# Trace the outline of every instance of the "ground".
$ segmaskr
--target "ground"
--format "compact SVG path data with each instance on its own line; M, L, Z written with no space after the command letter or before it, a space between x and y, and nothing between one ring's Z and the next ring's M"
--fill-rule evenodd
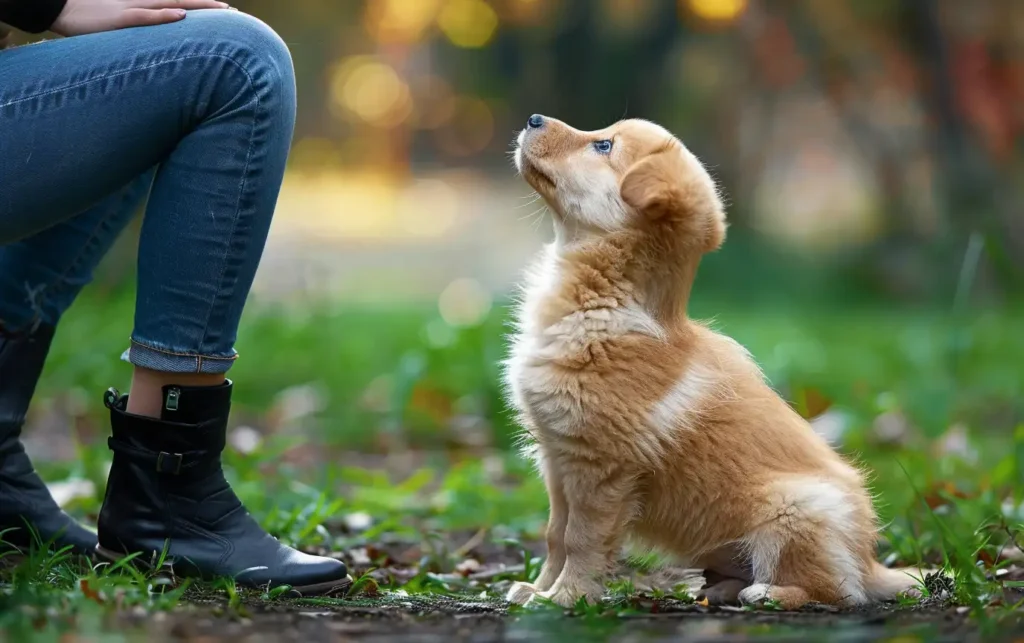
M601 605L564 610L548 605L512 609L500 600L510 583L534 577L544 554L540 541L546 515L544 487L515 450L516 430L503 403L498 371L507 316L500 308L477 324L452 326L428 308L338 310L329 306L253 307L238 343L243 355L232 375L238 384L227 461L229 477L253 514L276 536L305 550L343 557L357 581L349 597L291 600L283 593L238 590L230 580L203 584L141 574L130 567L94 567L51 554L4 558L0 576L0 641L95 639L102 632L112 640L382 640L399 636L425 641L560 640L712 640L818 638L916 640L997 640L1024 636L1024 621L1016 608L1024 597L1024 555L1019 548L1024 517L1024 314L1010 309L949 315L933 310L789 307L742 310L698 300L693 309L749 347L779 391L842 451L869 469L884 524L878 552L884 564L944 566L954 579L947 587L926 587L923 598L851 613L818 607L797 613L705 607L694 600L701 581L697 570L676 569L655 557L627 551ZM30 449L67 509L89 521L95 518L107 464L100 393L110 384L124 385L129 370L108 357L119 353L130 324L131 298L114 291L96 293L75 308L59 336L25 435ZM86 337L97 353L78 350Z

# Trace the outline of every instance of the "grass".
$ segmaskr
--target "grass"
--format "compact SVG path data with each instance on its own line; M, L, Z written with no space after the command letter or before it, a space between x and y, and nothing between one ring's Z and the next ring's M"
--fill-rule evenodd
M473 327L451 328L430 307L350 310L334 305L252 305L237 343L242 356L232 374L237 383L233 425L254 427L235 434L258 437L228 452L229 476L252 513L281 540L314 551L347 551L358 589L347 602L315 601L306 606L379 605L392 601L468 600L487 609L504 610L498 600L510 582L535 576L544 550L538 545L546 514L546 496L534 473L509 449L516 432L502 399L499 364L504 351L505 311L498 308ZM843 450L870 470L885 526L880 554L887 563L942 565L954 576L952 587L927 586L924 602L948 600L968 608L978 627L997 627L1014 618L1024 574L1008 554L1024 537L1024 310L939 311L800 306L744 308L703 299L694 303L694 316L715 318L714 325L748 347L781 393L801 412L832 428ZM232 582L182 585L142 574L129 565L89 567L62 555L35 555L0 572L0 627L37 635L101 624L112 610L165 611L183 603L215 601L226 616L243 617L253 605L282 603L280 596L237 590ZM129 367L115 361L130 331L132 299L116 292L92 294L68 314L41 384L38 409L61 410L78 429L80 458L70 463L41 463L49 479L86 478L96 482L95 494L76 500L70 509L87 518L97 512L108 454L103 443L101 392L111 384L126 389ZM608 604L577 607L577 615L598 618L653 612L668 605L697 610L684 588L659 588L643 594L627 579L610 583ZM654 562L641 556L630 565L644 573Z

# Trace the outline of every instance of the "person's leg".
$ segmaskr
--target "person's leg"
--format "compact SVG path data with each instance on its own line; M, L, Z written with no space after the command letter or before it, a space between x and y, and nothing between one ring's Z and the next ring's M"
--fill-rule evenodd
M92 554L97 543L96 535L77 524L59 508L33 467L19 438L25 417L59 320L85 284L91 280L94 268L141 205L153 179L153 172L148 172L84 213L26 239L0 247L0 528L2 543L25 551L38 541L58 549L70 546L75 553Z
M20 181L0 185L0 240L21 238L63 220L153 164L159 164L142 228L135 326L126 358L137 367L130 398L109 391L114 459L99 522L100 553L111 558L126 552L158 553L169 540L169 557L180 571L206 576L231 576L248 585L290 585L304 593L329 591L350 583L342 562L309 556L284 547L258 527L226 483L221 467L232 385L223 378L236 356L233 346L239 319L263 248L283 174L294 122L294 78L286 46L264 24L236 12L202 11L176 24L84 36L5 52L0 57L0 147L0 176L14 171ZM35 166L35 174L19 165Z

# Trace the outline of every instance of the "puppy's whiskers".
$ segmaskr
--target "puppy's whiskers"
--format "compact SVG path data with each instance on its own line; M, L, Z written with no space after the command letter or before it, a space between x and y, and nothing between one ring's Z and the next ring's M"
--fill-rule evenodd
M515 206L514 210L515 209L519 209L531 206L538 202L541 198L541 194L535 192L532 194L520 198L525 199L531 199L525 203Z
M531 231L536 231L545 218L548 208L547 204L546 204L530 215L531 219Z

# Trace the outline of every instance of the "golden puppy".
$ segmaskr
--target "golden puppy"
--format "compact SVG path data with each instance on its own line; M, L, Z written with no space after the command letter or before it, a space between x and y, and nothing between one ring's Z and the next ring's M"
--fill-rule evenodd
M770 599L791 610L811 601L850 606L891 597L918 584L919 572L889 570L875 561L877 519L861 473L842 459L768 385L745 348L687 317L687 303L702 254L717 249L726 237L725 213L713 180L695 156L665 129L646 121L628 120L596 132L579 131L558 120L534 115L518 138L515 165L553 211L556 235L528 274L507 370L507 384L549 494L548 556L536 584L516 583L507 600L524 604L536 594L568 607L582 597L597 599L626 536L707 570L706 576L718 582L706 592L710 601L755 603Z

